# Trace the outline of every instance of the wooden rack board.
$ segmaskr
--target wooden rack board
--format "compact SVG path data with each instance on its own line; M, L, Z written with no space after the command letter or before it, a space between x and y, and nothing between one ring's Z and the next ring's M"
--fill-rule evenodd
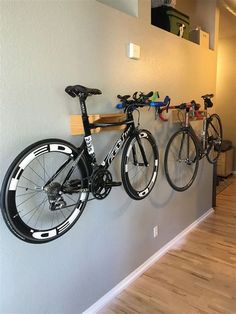
M92 123L107 123L120 122L124 120L125 120L126 115L123 113L113 113L111 114L99 114L89 115L89 122ZM84 132L82 120L82 116L80 115L71 115L70 118L70 123L71 135L79 135L84 134ZM120 130L125 128L125 125L121 125L121 126L101 127L96 128L91 130L91 133L98 133L102 131L107 131Z
M172 123L176 123L180 122L180 118L182 122L183 121L185 113L183 109L182 111L180 110L171 110L171 119ZM189 114L190 121L194 121L201 120L204 118L205 112L206 111L198 111L198 116L194 116L193 113L193 111L190 111L190 116Z

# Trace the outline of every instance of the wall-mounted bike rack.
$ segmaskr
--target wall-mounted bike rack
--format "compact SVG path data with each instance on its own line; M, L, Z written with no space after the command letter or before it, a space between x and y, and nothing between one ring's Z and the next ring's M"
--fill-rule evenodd
M90 115L89 118L89 122L92 123L107 123L120 122L124 120L125 120L126 115L122 113L113 113L109 114L98 114ZM84 134L84 129L81 115L71 115L70 118L70 125L71 135L79 135ZM96 128L91 130L91 133L98 133L102 131L107 131L120 130L125 128L125 125L120 125L122 126L101 127Z
M205 116L205 112L203 111L197 111L197 113L191 110L190 109L189 115L190 121L195 121L202 120L204 117ZM174 123L179 123L180 121L181 115L181 111L179 110L171 110L171 122Z

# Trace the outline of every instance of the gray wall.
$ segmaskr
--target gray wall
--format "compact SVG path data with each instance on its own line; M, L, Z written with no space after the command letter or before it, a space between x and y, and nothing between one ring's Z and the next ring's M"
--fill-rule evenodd
M89 99L88 106L90 113L109 112L115 111L116 95L137 90L147 91L158 88L162 96L169 94L175 102L194 99L199 100L201 94L215 91L215 53L201 48L189 42L149 25L146 20L132 17L93 0L80 1L1 1L1 80L0 135L1 145L0 168L0 182L14 157L27 145L42 138L55 137L66 139L76 144L80 144L81 138L69 136L69 114L79 113L78 104L64 93L64 86L77 83L99 88L103 91L103 95ZM195 220L211 207L212 169L206 162L201 161L199 172L196 182L186 193L175 193L168 185L163 175L163 153L168 138L173 131L173 126L154 120L154 113L143 110L142 115L143 126L148 128L154 133L160 149L161 165L158 181L150 197L140 202L132 201L125 193L122 187L114 189L106 200L89 202L82 217L68 233L56 241L42 245L33 245L22 242L13 236L0 217L0 313L5 314L59 313L68 314L80 313L95 302L182 230ZM108 149L117 133L105 133L94 136L101 160L103 149ZM137 61L130 60L125 56L126 44L130 41L141 45L141 59ZM152 231L155 224L159 225L159 237L153 240ZM112 173L119 179L119 161L117 160ZM147 12L148 1L144 1L139 4ZM207 65L208 77L202 76Z

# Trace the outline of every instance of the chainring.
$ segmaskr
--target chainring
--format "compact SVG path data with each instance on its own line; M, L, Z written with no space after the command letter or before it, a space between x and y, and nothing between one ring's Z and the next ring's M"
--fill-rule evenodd
M92 176L90 181L91 191L93 195L95 198L100 200L105 198L106 197L107 197L111 190L112 177L111 172L105 169L98 169Z

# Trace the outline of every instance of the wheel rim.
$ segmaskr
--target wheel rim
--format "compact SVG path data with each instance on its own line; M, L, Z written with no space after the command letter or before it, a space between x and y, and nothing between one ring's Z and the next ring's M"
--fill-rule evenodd
M185 190L190 187L195 178L196 172L197 172L198 160L197 152L195 142L189 134L185 132L180 132L173 136L169 144L165 158L165 166L166 174L168 181L173 188L177 190L181 191Z
M81 214L83 203L86 199L86 193L71 194L64 192L59 196L59 186L61 187L66 175L72 164L74 159L72 151L69 147L55 144L51 144L35 149L24 157L17 165L8 185L7 201L9 208L9 218L17 232L30 239L47 240L51 238L56 237L65 232ZM50 193L58 200L53 204L57 204L57 209L52 210L52 204L48 196L48 191L44 190L45 185L59 167L68 160L66 168L52 181L52 186ZM81 188L83 185L82 174L76 166L70 177L70 180L81 178Z

